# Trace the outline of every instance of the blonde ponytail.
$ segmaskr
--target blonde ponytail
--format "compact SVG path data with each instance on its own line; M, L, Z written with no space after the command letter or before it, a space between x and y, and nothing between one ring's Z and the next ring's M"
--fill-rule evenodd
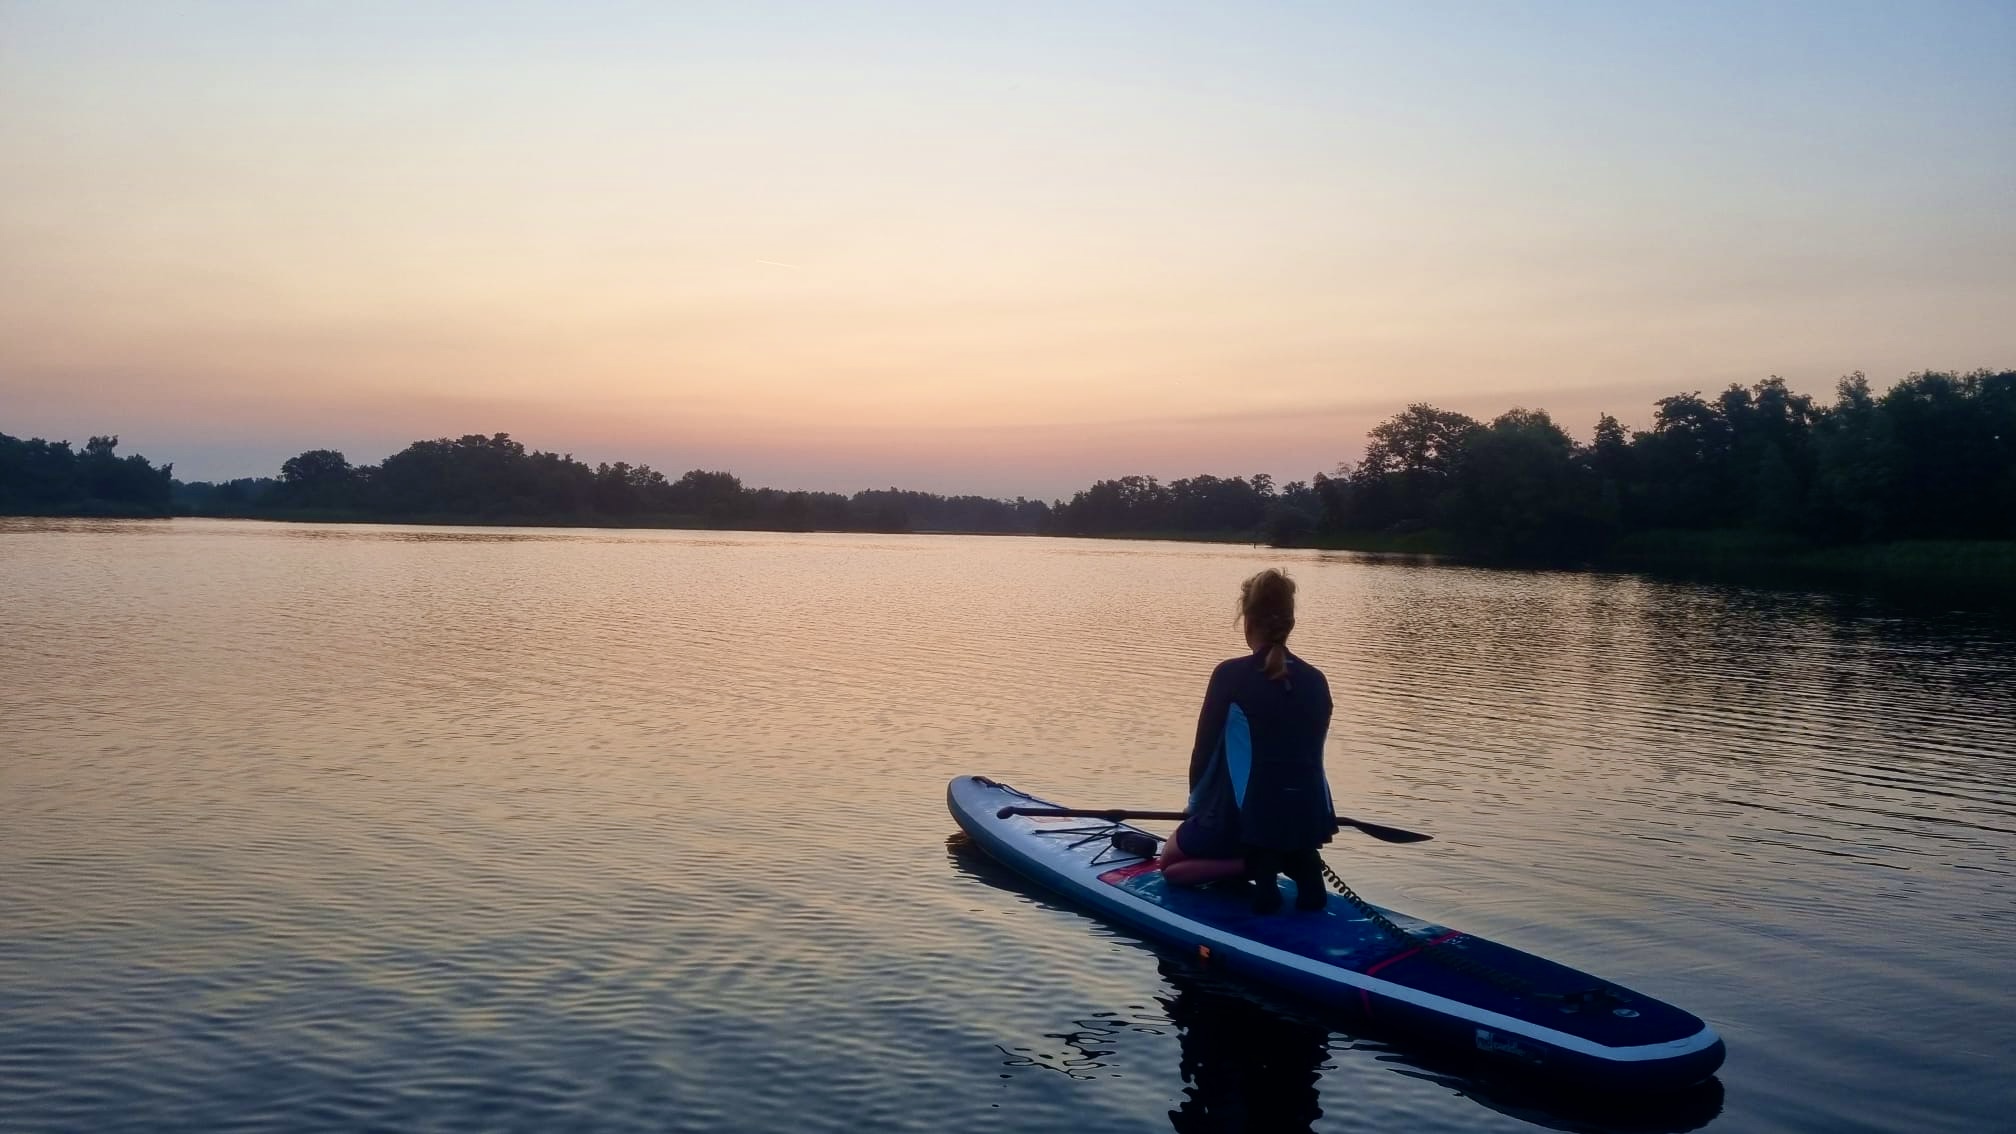
M1266 675L1274 681L1284 678L1287 672L1285 643L1295 624L1294 599L1297 584L1279 569L1267 569L1252 576L1242 583L1238 615L1268 648L1264 662Z

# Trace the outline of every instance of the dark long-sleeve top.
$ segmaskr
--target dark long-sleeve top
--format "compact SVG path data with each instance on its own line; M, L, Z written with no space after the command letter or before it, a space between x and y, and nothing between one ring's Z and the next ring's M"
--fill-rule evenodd
M1323 751L1333 707L1327 681L1321 671L1290 654L1285 679L1268 679L1264 667L1265 651L1223 661L1213 671L1206 691L1190 763L1191 797L1181 839L1185 852L1206 857L1235 856L1242 844L1286 851L1305 849L1327 843L1337 830L1334 809L1323 768Z

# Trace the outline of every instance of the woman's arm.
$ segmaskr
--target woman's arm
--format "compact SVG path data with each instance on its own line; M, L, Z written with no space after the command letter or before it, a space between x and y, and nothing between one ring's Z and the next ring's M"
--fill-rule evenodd
M1189 766L1188 781L1190 790L1194 791L1207 772L1221 739L1229 711L1230 699L1222 668L1212 673L1200 713L1197 731Z

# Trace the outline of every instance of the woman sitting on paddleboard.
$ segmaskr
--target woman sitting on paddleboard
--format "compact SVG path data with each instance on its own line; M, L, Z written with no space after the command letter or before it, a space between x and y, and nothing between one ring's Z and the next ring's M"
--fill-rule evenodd
M1192 885L1243 876L1257 883L1253 908L1270 913L1282 904L1275 876L1283 872L1296 883L1299 909L1322 909L1326 900L1317 849L1338 831L1323 768L1323 749L1333 707L1325 675L1285 649L1293 627L1295 583L1279 570L1268 569L1243 582L1238 612L1252 653L1220 663L1209 680L1190 764L1188 816L1165 846L1161 862L1164 878L1177 885Z

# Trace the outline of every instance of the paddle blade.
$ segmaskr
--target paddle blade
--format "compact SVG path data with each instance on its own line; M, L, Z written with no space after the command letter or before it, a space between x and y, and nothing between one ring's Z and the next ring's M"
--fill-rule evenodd
M1432 836L1425 834L1387 826L1348 819L1340 816L1337 820L1342 824L1355 828L1372 837L1389 843L1404 844L1431 840Z

